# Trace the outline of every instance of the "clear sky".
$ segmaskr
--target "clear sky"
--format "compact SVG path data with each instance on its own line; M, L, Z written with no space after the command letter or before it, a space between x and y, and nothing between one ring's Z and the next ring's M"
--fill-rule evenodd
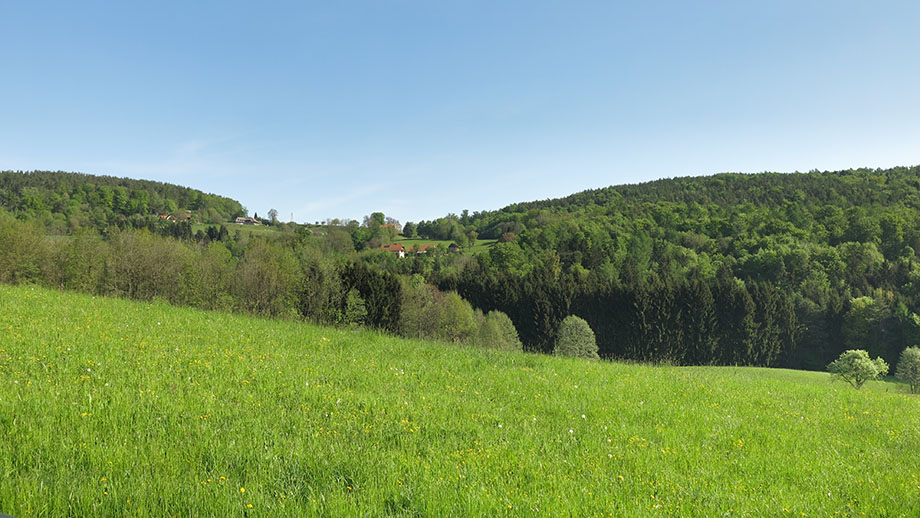
M469 0L276 2L192 1L0 1L0 169L73 171L165 181L233 197L261 216L274 207L283 220L312 221L335 217L357 219L376 210L403 221L435 218L453 212L496 209L513 202L562 196L585 189L661 178L726 172L799 171L920 164L920 1L856 1L538 1Z

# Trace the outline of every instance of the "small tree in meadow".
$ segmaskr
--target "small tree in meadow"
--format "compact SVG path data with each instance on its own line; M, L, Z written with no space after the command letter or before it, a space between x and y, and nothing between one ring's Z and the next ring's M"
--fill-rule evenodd
M499 311L495 310L490 312L486 316L479 315L479 329L475 337L474 343L481 347L505 350L522 350L522 344L512 321L507 315Z
M560 325L554 350L554 354L562 356L569 356L595 360L599 359L598 350L594 333L587 322L579 317L571 315L564 319Z
M875 379L888 373L889 366L881 357L871 360L866 350L847 350L836 360L828 365L828 371L836 378L840 378L846 381L858 390L867 381Z
M917 393L920 392L920 348L915 346L906 348L901 354L897 367L896 376L909 385L911 392Z

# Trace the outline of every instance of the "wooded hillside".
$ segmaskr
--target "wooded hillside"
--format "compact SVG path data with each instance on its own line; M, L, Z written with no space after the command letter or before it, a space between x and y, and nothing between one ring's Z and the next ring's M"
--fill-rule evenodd
M189 188L160 182L73 173L40 171L24 172L2 171L0 175L0 207L22 220L36 220L52 233L67 233L83 227L91 227L102 230L109 226L141 228L160 214L185 218L186 211L191 211L197 220L206 223L221 223L246 213L242 205L235 200Z
M722 174L708 177L680 178L587 191L558 199L514 204L498 211L465 213L418 224L419 231L452 226L451 232L500 239L474 266L433 275L440 287L454 288L482 309L500 308L512 317L525 343L539 350L550 351L558 323L570 312L586 318L597 333L602 355L683 363L744 363L821 368L846 348L867 348L893 362L902 348L919 341L920 273L917 262L920 245L920 167L792 174Z
M193 234L188 223L163 224L161 210L217 222L243 211L238 201L166 184L59 173L0 173L0 214L6 254L0 253L0 279L39 282L112 294L148 285L138 298L163 297L206 307L226 307L275 315L293 315L319 322L363 324L411 336L425 335L452 341L480 340L485 314L506 314L527 350L551 352L561 321L570 314L583 318L594 331L601 357L686 364L736 364L822 369L845 349L865 349L893 364L904 347L920 344L920 167L792 174L731 174L666 180L587 191L558 199L515 204L495 212L469 212L403 226L425 238L453 240L461 245L460 254L437 249L401 259L380 249L380 243L398 239L394 224L380 212L342 225L290 228L274 243L216 225ZM170 283L138 280L156 269L117 269L116 264L137 265L146 257L164 268L168 263L154 245L177 250L172 266L183 284L169 291ZM86 226L99 233L66 242L15 240L38 230L63 235ZM222 282L201 282L205 249L220 259ZM121 232L145 228L181 241L181 246ZM93 241L85 250L106 251L106 259L92 263L69 249ZM484 236L498 241L485 252L473 253L462 249ZM125 243L141 243L129 257L120 247Z

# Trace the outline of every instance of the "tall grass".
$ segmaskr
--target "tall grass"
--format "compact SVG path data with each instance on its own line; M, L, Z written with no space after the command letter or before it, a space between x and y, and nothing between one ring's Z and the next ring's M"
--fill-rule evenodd
M408 341L361 331L346 331L30 288L1 286L0 291L0 512L18 516L540 516L724 516L918 516L920 509L920 400L895 384L875 382L860 392L830 380L827 374L745 368L678 368L593 362Z

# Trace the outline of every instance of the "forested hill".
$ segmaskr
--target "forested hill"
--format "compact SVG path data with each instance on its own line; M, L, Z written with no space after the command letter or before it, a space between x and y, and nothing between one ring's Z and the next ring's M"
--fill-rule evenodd
M84 227L103 229L113 225L140 228L159 215L182 219L192 216L197 220L208 223L220 223L245 213L241 204L236 200L177 185L153 181L90 175L79 173L38 171L26 172L2 171L0 175L0 208L22 219L38 221L51 232L62 233Z
M725 207L752 203L761 207L784 208L788 203L831 204L840 208L865 207L902 203L912 207L920 207L920 166L880 170L860 169L830 172L745 174L737 173L724 173L710 176L663 179L639 184L622 185L584 191L560 198L511 204L501 210L474 213L468 222L475 222L479 228L485 228L480 221L490 221L514 214L522 214L535 209L575 211L593 207L615 208L621 210L650 203L709 204Z
M597 334L602 354L645 360L662 359L679 363L746 363L821 368L846 348L869 349L893 361L904 347L920 340L920 167L901 167L885 170L851 170L835 172L734 174L672 179L586 191L558 199L515 204L496 211L469 213L417 224L419 235L438 233L500 240L474 266L430 275L443 288L452 288L481 309L499 309L511 315L526 345L551 351L556 325L568 313L588 319Z

